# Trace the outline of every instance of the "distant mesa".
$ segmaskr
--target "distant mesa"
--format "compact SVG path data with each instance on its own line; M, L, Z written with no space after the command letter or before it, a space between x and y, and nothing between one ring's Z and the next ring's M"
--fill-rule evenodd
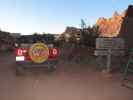
M65 31L60 35L60 40L67 39L68 39L72 37L78 37L76 36L80 35L81 31L81 29L73 27L67 27Z

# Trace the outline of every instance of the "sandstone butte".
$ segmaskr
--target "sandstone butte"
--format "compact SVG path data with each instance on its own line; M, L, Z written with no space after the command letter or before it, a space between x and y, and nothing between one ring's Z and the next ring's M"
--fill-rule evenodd
M117 36L119 33L121 25L123 21L123 16L124 18L125 14L119 14L116 12L115 12L112 17L107 19L103 17L102 17L98 19L96 24L99 28L100 34L101 32L100 36L103 37L117 37Z
M125 34L129 34L132 29L133 31L133 28L129 27L132 25L129 25L130 22L130 24L133 23L133 21L130 20L133 19L133 6L131 5L121 14L120 14L116 12L115 12L111 18L106 18L102 17L97 20L96 25L100 26L99 27L99 30L101 34L99 35L102 37L116 37L121 35L119 34L123 34L123 33L124 32L126 31L124 30L127 30L126 33L124 33L124 35ZM125 25L123 24L128 24L128 29L128 31Z

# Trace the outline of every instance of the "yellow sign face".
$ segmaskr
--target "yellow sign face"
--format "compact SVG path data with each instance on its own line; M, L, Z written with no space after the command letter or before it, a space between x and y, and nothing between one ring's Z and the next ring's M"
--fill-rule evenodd
M47 46L43 43L36 43L34 44L33 44L29 50L29 54L33 62L37 63L41 63L45 62L48 58L49 54L49 50Z

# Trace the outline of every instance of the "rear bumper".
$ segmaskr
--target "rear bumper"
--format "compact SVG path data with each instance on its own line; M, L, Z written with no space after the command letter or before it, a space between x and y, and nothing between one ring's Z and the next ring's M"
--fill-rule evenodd
M22 66L27 68L36 67L44 67L57 66L55 65L59 62L56 60L48 60L43 63L39 64L38 64L31 61L16 61L16 65L18 66Z

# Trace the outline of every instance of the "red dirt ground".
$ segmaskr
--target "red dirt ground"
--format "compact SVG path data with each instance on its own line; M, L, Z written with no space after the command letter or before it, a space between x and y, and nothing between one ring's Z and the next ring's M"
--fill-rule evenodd
M120 80L121 82L121 74L117 73L113 74L112 77L106 77L106 75L95 69L95 66L86 65L82 66L82 65L66 63L60 62L60 63L57 68L57 70L53 73L49 73L46 71L41 70L35 71L26 72L24 76L18 77L15 74L14 64L14 60L13 56L9 55L1 55L0 60L0 100L133 100L133 90L130 89L122 86L121 85Z

